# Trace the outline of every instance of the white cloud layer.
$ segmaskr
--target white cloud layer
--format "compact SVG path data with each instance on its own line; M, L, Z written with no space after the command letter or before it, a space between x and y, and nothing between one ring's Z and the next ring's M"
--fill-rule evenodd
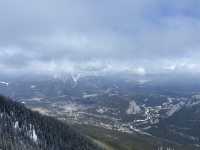
M171 0L167 1L153 0L152 1L146 0L135 1L131 0L120 0L116 1L112 0L108 1L104 0L99 1L87 0L45 0L41 1L37 0L33 0L29 1L23 0L14 1L10 0L0 1L0 68L6 72L64 72L78 72L83 71L88 72L97 71L110 72L125 71L143 75L147 73L180 72L199 72L200 62L199 60L200 52L199 36L200 32L200 11L198 8L200 1L192 0Z

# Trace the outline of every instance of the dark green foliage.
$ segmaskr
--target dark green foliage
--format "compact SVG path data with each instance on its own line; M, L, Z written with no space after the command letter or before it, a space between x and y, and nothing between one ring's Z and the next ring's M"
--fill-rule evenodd
M181 144L194 145L199 145L200 143L200 104L197 104L193 106L186 106L184 107L179 111L174 114L170 117L166 119L161 120L159 124L155 127L150 129L149 132L150 132L157 136L165 138L172 141L175 141ZM199 150L200 148L200 147L198 148Z
M22 105L12 101L0 95L0 149L7 150L98 150L99 148L89 140L76 132L70 128L70 127L63 123L50 117L43 116L38 113L30 111Z
M85 134L92 138L101 143L106 147L109 147L105 150L199 150L199 148L191 145L186 145L178 144L175 142L170 141L152 136L148 136L135 133L132 134L109 130L99 127L92 126L88 125L74 125L74 128L77 129L84 134Z

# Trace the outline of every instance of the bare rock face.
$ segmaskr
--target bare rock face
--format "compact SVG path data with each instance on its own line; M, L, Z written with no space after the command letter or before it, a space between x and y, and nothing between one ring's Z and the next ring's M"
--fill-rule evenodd
M129 101L129 106L126 112L128 115L134 114L132 115L137 114L141 112L141 109L139 105L138 106L134 100L130 102Z

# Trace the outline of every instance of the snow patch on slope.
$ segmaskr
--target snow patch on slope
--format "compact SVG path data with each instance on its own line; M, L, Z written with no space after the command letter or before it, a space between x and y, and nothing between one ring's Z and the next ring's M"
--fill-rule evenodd
M19 128L19 122L17 120L14 125L14 128L17 129Z
M0 85L8 86L9 84L9 83L2 81L0 81Z
M34 128L32 131L32 138L34 142L37 142L38 138L35 130Z
M183 102L181 102L177 104L172 106L172 108L166 113L168 117L172 116L175 112L179 111L184 105L186 103Z
M30 124L30 130L28 132L28 136L35 142L39 141L38 140L38 137L36 133L36 131L33 125Z
M99 95L95 93L93 94L87 94L83 93L85 94L82 96L84 99L95 97L96 97Z

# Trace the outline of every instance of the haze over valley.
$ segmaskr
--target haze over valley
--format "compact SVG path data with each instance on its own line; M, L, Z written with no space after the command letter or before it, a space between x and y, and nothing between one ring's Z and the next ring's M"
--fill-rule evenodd
M20 0L16 1L7 0L0 2L0 68L1 72L0 77L0 116L0 149L11 150L21 150L25 149L38 150L89 150L95 149L118 150L200 150L200 71L199 50L200 14L199 10L200 2L193 0L172 1L146 0L135 1L129 0L107 1L75 0L45 0L41 1L37 0L31 1Z

